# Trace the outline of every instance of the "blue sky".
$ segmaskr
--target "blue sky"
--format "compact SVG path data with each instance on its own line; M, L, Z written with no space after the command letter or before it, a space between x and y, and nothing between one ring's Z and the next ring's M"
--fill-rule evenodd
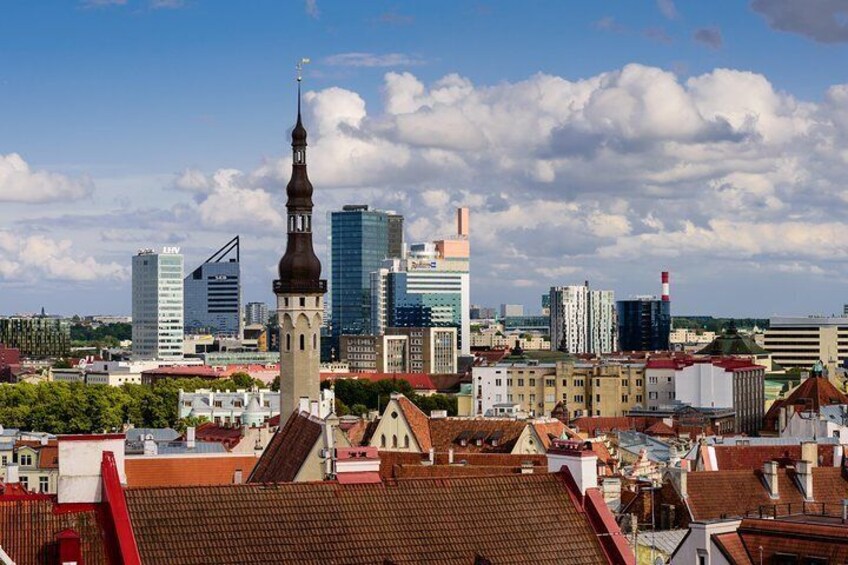
M658 270L671 269L676 312L745 315L841 311L845 293L848 229L840 222L848 205L842 185L848 119L846 2L774 0L746 2L527 2L445 1L417 2L136 0L39 2L5 1L0 26L0 314L46 309L63 313L129 312L129 258L136 248L176 244L184 248L188 270L237 232L244 237L245 300L271 300L270 279L285 240L279 222L294 107L293 64L304 55L312 59L305 76L311 171L321 212L362 199L407 214L409 240L425 239L447 231L453 205L472 206L472 301L482 303L518 302L538 310L538 296L548 285L590 281L621 296L658 292Z

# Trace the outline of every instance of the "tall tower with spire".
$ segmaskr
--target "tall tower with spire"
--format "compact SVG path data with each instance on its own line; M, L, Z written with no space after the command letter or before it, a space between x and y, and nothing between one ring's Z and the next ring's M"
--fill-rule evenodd
M286 250L278 265L279 278L274 281L273 289L277 299L277 308L280 337L280 372L281 413L286 417L301 406L302 400L318 402L320 398L320 331L323 320L323 296L326 292L326 281L321 279L321 265L313 249L312 230L313 188L308 178L306 161L307 133L301 119L301 75L298 71L298 102L297 121L292 133L293 162L291 179L287 186L287 243Z

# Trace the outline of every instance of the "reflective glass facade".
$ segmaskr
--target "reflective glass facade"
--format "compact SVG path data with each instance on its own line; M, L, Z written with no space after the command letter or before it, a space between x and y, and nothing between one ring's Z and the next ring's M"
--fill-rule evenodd
M206 263L197 268L184 281L185 305L185 333L205 333L236 336L239 334L240 310L240 265L238 261L231 260L226 262Z
M670 302L653 299L632 299L617 301L618 335L620 349L624 351L652 351L669 349L669 336L671 327Z

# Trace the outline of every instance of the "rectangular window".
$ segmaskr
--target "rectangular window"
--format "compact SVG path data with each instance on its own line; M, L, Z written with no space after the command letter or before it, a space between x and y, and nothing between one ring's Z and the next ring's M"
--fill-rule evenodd
M642 385L642 379L636 379L636 385L637 387L641 387Z
M32 456L29 454L21 454L19 458L20 460L19 462L20 466L32 466Z
M42 477L39 477L39 492L42 493L47 493L49 488L49 486L48 477L44 476L40 476Z
M601 401L601 397L598 393L596 396L596 402L600 402Z
M567 379L562 379L562 387L566 387L568 386L568 382Z
M546 379L545 382L545 386L548 387L554 387L556 386L555 379Z
M495 386L499 386L498 387L502 386L502 379L498 378L496 379L495 380Z
M535 394L531 394L530 393L529 398L530 403L535 403L536 397L536 395Z
M29 490L28 480L28 476L19 476L19 481L21 485L25 490Z
M529 386L534 387L536 386L535 378L531 378L530 380L529 378Z
M507 385L508 387L512 387L513 385L513 379L509 378L507 380Z
M636 401L637 403L641 403L642 401L642 395L638 394L636 396Z
M524 379L518 378L520 379L517 379L519 388L524 386Z

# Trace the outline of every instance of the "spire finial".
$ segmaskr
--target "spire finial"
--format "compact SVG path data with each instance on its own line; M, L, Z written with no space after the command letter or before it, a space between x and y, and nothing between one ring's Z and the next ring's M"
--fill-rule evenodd
M301 108L301 83L303 78L302 74L303 70L303 66L311 62L309 58L302 58L296 65L296 77L298 92L298 120L300 120Z

